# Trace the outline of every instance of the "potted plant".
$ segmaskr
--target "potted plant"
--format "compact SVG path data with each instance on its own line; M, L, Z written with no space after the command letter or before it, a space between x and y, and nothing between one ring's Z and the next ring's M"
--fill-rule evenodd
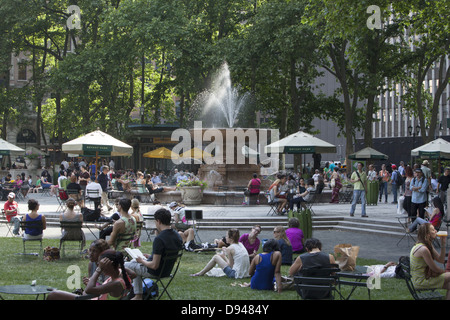
M181 197L183 202L188 205L197 205L201 203L203 198L203 192L207 186L207 182L200 180L181 180L177 185L177 189L180 189L181 193Z

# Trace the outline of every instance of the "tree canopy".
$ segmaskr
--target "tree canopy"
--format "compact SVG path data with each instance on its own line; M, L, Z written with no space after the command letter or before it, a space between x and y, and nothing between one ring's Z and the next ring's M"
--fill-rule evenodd
M33 75L28 85L20 91L1 84L0 112L3 116L3 136L6 123L20 113L19 101L29 100L37 116L36 128L40 144L48 144L42 133L47 132L58 144L98 127L117 136L125 135L129 123L159 124L161 120L188 128L196 118L194 103L197 96L209 87L214 74L225 61L229 64L233 85L252 96L251 102L240 112L238 125L244 127L260 125L280 128L281 137L300 130L314 132L312 121L316 117L333 120L347 139L347 154L352 152L355 132L362 129L367 146L371 144L373 115L378 109L375 98L394 81L404 83L409 89L404 96L410 110L418 115L423 131L428 125L433 133L437 117L437 106L448 81L450 70L445 58L449 52L449 22L444 9L450 4L444 0L429 1L285 0L134 0L38 0L28 1L2 0L0 16L5 17L0 23L0 74L10 72L10 54L24 52ZM435 63L440 63L439 88L431 95L424 90L421 78ZM341 88L330 96L323 96L316 80L326 73L333 75ZM369 28L370 13L367 9L371 4L380 9L380 27ZM259 114L268 121L260 123ZM411 51L411 40L416 48Z

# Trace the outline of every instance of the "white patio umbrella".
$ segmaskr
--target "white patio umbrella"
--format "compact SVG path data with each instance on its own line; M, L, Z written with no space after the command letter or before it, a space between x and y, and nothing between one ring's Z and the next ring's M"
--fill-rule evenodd
M441 138L437 138L439 139L434 140L415 149L411 150L411 156L416 157L427 159L438 159L438 173L441 169L441 159L450 159L450 142L447 141Z
M265 153L279 153L298 154L321 153L336 153L336 146L307 133L299 131L269 145L264 147Z
M131 156L133 152L133 147L115 138L110 135L99 130L96 130L63 144L62 147L62 151L71 154L75 154L87 156L96 156L96 169L99 156Z
M370 147L366 147L366 148L360 150L354 153L349 155L349 159L360 160L387 160L388 156Z
M16 156L23 155L25 154L25 150L0 138L0 155L5 155Z
M437 138L439 139L434 140L415 149L411 150L411 156L424 158L431 159L450 159L450 142L447 141L441 138Z

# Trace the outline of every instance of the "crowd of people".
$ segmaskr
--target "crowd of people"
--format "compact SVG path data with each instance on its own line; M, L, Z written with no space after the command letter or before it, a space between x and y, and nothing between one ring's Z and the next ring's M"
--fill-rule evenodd
M365 200L364 196L367 183L374 181L379 181L379 201L384 200L388 204L388 185L391 185L393 199L392 203L395 204L407 214L407 226L405 232L410 233L417 231L417 241L411 250L409 256L411 277L416 290L439 289L447 289L446 300L450 300L450 264L446 259L446 247L447 235L442 236L437 240L440 227L446 214L447 202L447 193L450 181L450 168L445 168L444 173L437 178L429 167L429 160L425 160L421 164L405 165L402 161L398 167L394 164L390 165L392 171L387 171L387 166L383 164L380 171L376 171L373 165L369 165L369 169L367 173L362 170L363 164L358 162L358 168L352 175L350 181L355 184L353 199L350 215L353 215L357 201L361 199L363 218L365 215ZM440 268L436 263L446 263L446 269ZM440 252L435 249L434 242L439 242Z
M174 201L166 207L155 201L153 205L156 230L157 235L153 243L152 253L133 259L126 259L124 249L130 241L120 236L133 234L132 246L140 247L140 231L137 226L143 219L139 200L122 198L116 200L114 207L109 205L107 197L103 199L105 190L120 185L125 191L131 180L135 181L156 193L165 191L167 180L155 172L147 175L139 171L135 174L131 171L115 172L113 167L103 164L96 177L86 166L81 165L80 170L68 168L62 164L57 183L62 186L64 180L68 180L66 186L69 190L70 184L78 184L79 196L66 200L66 209L60 216L60 221L83 221L83 214L74 209L77 205L84 206L81 190L97 190L100 200L94 208L104 207L107 212L113 211L112 215L99 222L99 240L94 241L89 248L89 277L84 280L85 288L81 295L60 291L51 292L47 299L121 299L133 292L134 299L143 299L143 278L159 274L168 275L174 265L161 264L168 251L184 249L190 251L204 248L204 244L195 244L193 228L186 223L184 206ZM380 181L379 202L384 194L387 203L386 183L392 184L396 191L392 191L395 201L404 196L403 205L411 221L406 232L417 232L418 240L410 252L411 273L416 289L442 288L447 290L447 298L450 298L450 264L445 270L437 266L436 262L445 263L446 237L441 237L441 249L438 253L433 245L446 210L446 194L450 180L450 168L445 168L445 173L433 184L426 160L421 165L409 166L401 163L399 168L391 164L392 172L388 172L384 164L378 173L371 164L367 173L360 162L350 177L343 177L337 167L327 168L322 174L319 170L308 180L297 176L280 174L268 189L279 202L279 213L294 209L294 204L299 208L316 188L323 188L328 181L330 188L341 185L343 178L354 185L354 196L350 214L354 214L357 201L362 200L362 217L366 216L363 197L366 184L370 181ZM305 239L297 218L290 218L287 226L274 226L272 239L259 239L261 225L254 225L248 233L241 234L238 229L231 229L206 247L218 250L203 268L190 276L223 276L235 279L251 278L249 287L256 290L273 290L282 291L281 265L289 265L289 276L300 275L303 269L334 264L334 257L321 251L322 245L319 239ZM41 238L46 227L45 216L39 213L39 203L34 199L28 199L28 213L20 218L19 206L15 200L16 193L11 191L6 194L4 210L7 219L13 226L13 235L19 235L20 220L42 221L42 231L25 230L23 236L29 239ZM85 246L84 233L71 230L62 230L62 237L69 239L81 237ZM247 186L255 192L261 181L254 175ZM189 179L184 172L179 172L174 181ZM44 171L41 177L48 178Z

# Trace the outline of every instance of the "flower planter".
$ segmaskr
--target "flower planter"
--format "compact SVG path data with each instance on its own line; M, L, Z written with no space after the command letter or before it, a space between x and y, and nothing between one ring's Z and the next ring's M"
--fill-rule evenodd
M201 204L203 197L203 192L200 186L187 186L183 187L180 187L181 194L181 198L185 205L196 205Z
M25 158L25 163L27 167L27 169L32 170L36 169L38 168L40 163L40 159L36 158L31 159Z

